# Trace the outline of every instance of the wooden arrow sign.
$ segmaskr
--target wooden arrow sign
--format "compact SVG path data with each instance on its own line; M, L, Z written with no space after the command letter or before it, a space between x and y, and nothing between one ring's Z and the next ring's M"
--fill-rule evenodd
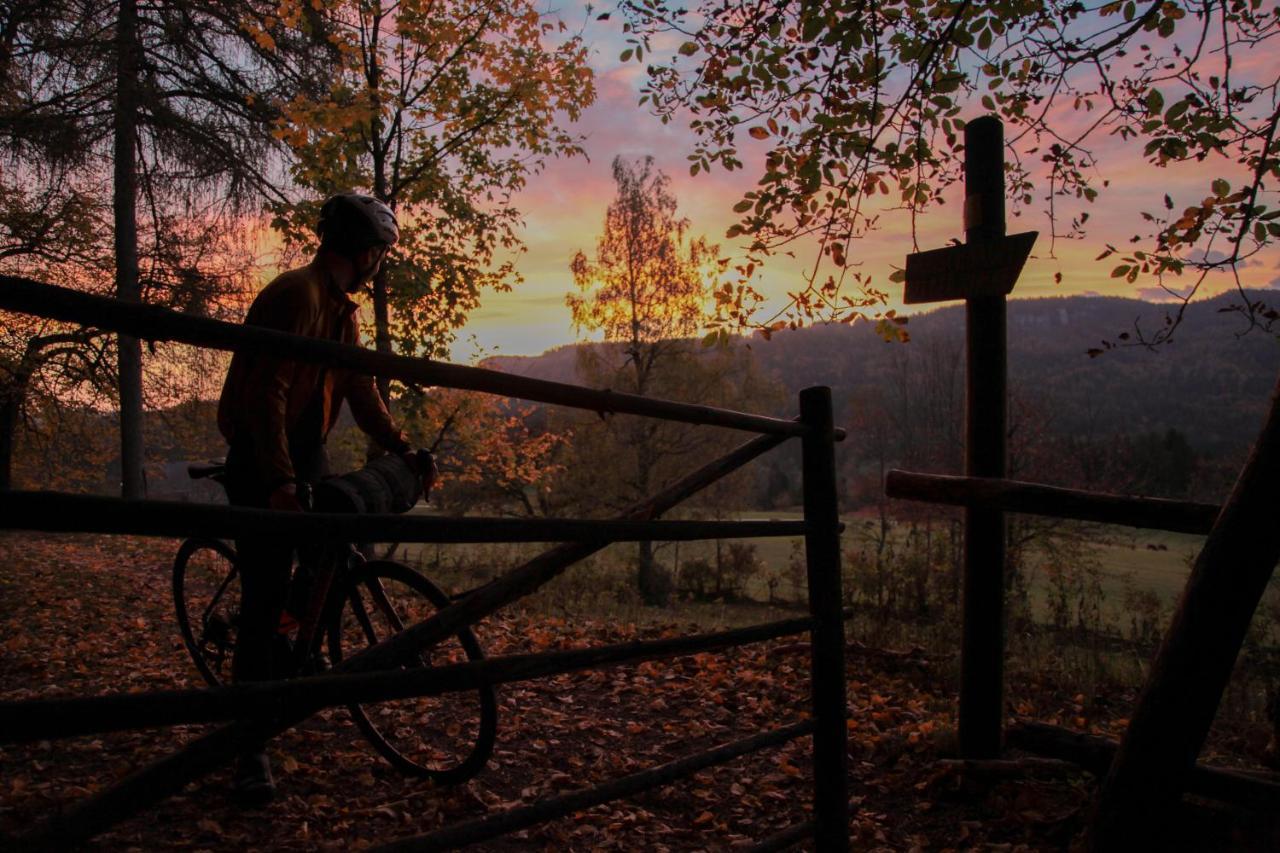
M1006 295L1011 292L1028 258L1039 232L1026 232L999 238L983 240L907 255L904 303L909 304L927 303L985 296Z

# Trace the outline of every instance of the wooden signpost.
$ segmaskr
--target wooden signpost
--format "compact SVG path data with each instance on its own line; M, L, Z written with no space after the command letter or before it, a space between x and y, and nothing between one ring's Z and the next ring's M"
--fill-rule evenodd
M1003 297L1011 291L1019 276L1036 238L1037 232L1027 232L993 240L988 239L916 253L907 257L905 303L912 304L984 297Z
M1005 302L1034 243L1035 233L1005 237L1001 125L993 116L966 125L966 244L908 257L905 302L922 303L963 298L966 302L967 370L965 479L896 471L886 481L887 496L966 505L964 618L958 742L963 758L993 758L1001 751L1003 711L1003 640L1004 506L1019 511L1163 529L1209 531L1195 565L1103 784L1085 846L1097 853L1178 846L1176 813L1182 793L1193 781L1204 795L1206 772L1196 764L1255 612L1280 561L1280 530L1274 522L1280 503L1280 382L1275 389L1266 423L1231 494L1220 510L1204 505L1083 492L1004 480L1006 424L1006 335ZM1210 772L1209 796L1255 805L1264 813L1274 813L1274 792L1261 780ZM1032 739L1025 724L1016 730L1020 747L1043 751L1045 727ZM1085 758L1097 773L1108 763L1110 743L1107 756ZM1065 735L1078 747L1080 734ZM1080 751L1072 746L1072 761L1079 761Z
M965 126L965 244L910 255L907 259L904 301L909 304L965 299L967 339L965 473L970 477L1004 478L1006 459L1006 398L1007 356L1005 295L1012 291L1037 235L1035 231L1006 237L1004 202L1003 127L998 119L988 115ZM964 580L962 662L959 714L959 742L962 758L992 758L999 754L1002 736L1003 704L1004 609L1003 600L1005 551L1003 511L972 506L965 510Z

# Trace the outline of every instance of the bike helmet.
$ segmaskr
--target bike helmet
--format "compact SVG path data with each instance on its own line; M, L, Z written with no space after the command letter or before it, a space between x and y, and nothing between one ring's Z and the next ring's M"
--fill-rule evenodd
M398 225L394 212L384 203L372 197L354 193L345 193L332 196L322 206L316 232L321 238L322 244L346 252L360 251L379 244L393 245L398 241L399 233Z

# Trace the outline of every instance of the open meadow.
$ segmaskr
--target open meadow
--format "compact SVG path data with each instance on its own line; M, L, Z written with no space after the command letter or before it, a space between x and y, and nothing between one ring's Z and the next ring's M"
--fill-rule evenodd
M1181 593L1191 565L1205 538L1201 536L1100 525L1071 525L1068 532L1079 543L1081 563L1096 569L1105 621L1117 622L1125 613L1125 593L1151 593L1167 613ZM489 579L503 567L510 567L542 550L538 544L468 545L428 545L406 544L396 547L400 559L437 571L457 593ZM766 538L745 541L754 549L759 568L748 578L744 597L760 604L803 604L804 589L795 585L787 574L788 567L802 560L802 539ZM627 565L634 556L626 545L613 545L588 563L585 571L598 581L615 588L619 605L627 604ZM1028 556L1027 576L1030 580L1030 596L1037 619L1045 615L1050 582L1045 566L1053 560L1052 535L1049 542L1033 546ZM841 539L848 573L850 556L873 547L879 521L864 514L843 516L846 527ZM656 549L659 561L671 568L698 561L714 561L717 542L659 543ZM800 510L731 512L724 517L733 520L801 520ZM888 534L888 540L901 546L906 535L905 525L896 524ZM769 580L778 579L771 597ZM570 569L568 575L584 572L582 567ZM944 566L933 567L940 574L948 569ZM1273 587L1280 589L1280 581L1273 581Z

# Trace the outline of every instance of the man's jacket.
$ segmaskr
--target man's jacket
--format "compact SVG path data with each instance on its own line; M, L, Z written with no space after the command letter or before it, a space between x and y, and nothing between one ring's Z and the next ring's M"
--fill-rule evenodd
M237 352L233 357L219 400L218 426L228 443L244 437L251 441L264 485L271 489L295 477L289 451L289 436L300 428L319 429L320 435L306 438L324 438L335 424L344 398L348 402L358 426L388 451L405 452L410 446L392 420L370 376L308 362L280 359L260 354ZM249 310L244 323L294 334L352 344L359 344L357 305L331 285L322 269L314 264L281 274L258 294ZM300 425L304 413L315 403L321 408L318 425Z

